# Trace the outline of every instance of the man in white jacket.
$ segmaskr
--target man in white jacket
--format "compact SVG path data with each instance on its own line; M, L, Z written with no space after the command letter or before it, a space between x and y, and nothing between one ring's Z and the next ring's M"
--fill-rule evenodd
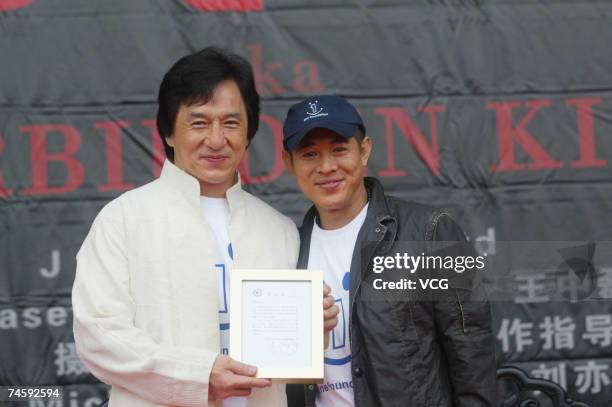
M259 119L259 100L249 62L238 56L215 48L208 48L179 60L165 75L159 90L157 124L168 157L159 179L128 192L106 205L96 218L77 256L77 272L72 294L75 341L80 358L93 375L111 386L110 407L171 406L286 406L285 385L272 384L270 380L255 377L256 367L246 365L227 357L229 338L228 278L231 268L295 268L300 240L294 222L243 190L236 170L250 141L257 131ZM332 329L337 322L337 307L326 289L324 301L326 330Z

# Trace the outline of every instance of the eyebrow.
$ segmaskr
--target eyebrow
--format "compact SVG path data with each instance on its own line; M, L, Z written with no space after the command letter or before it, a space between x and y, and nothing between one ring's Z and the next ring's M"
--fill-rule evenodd
M192 111L188 113L188 120L195 119L207 118L208 116L207 114L200 112L196 112ZM242 119L242 115L238 112L231 112L223 116L224 119L233 118L238 119Z
M299 143L297 149L305 148L313 146L314 144L315 143L310 140L306 140ZM336 143L345 144L349 142L349 140L340 136L337 136L333 141L332 139L332 143Z

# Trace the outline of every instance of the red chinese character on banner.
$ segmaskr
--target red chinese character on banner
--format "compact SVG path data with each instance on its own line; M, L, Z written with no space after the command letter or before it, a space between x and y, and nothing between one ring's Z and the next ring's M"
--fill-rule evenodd
M11 11L17 9L22 8L28 5L34 1L32 0L0 0L0 11Z
M264 8L264 4L263 0L183 0L189 5L199 10L211 12L217 12L238 11L245 12L262 11Z

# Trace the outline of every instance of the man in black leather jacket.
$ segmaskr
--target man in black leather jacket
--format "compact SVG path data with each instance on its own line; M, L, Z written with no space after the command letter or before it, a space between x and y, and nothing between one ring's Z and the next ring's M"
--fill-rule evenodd
M284 161L290 173L294 175L302 191L314 204L305 216L301 229L301 244L298 268L323 269L326 281L343 313L325 355L325 382L317 385L288 385L287 392L290 407L307 406L329 407L346 406L379 406L496 407L496 364L489 303L473 296L478 287L443 301L368 301L363 298L363 282L369 272L373 257L387 249L393 241L465 241L465 235L457 224L442 210L386 196L380 181L362 175L372 148L360 116L354 107L341 97L324 95L310 97L291 107L284 125ZM373 242L367 250L361 251L363 242Z

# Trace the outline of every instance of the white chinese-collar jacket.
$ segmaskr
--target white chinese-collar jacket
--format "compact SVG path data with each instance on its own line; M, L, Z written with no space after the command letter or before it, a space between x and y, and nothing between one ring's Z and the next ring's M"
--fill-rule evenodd
M112 386L109 407L137 407L167 405L186 406L221 405L208 402L208 382L211 369L220 347L218 309L217 270L214 265L214 240L201 212L199 181L166 160L159 179L125 193L105 206L97 216L77 256L77 271L72 293L75 341L80 358L89 370L102 381ZM242 189L238 182L226 192L231 214L229 230L234 255L233 268L293 269L296 265L300 240L295 224L270 206ZM254 389L246 406L286 406L285 385L275 384L271 388Z

